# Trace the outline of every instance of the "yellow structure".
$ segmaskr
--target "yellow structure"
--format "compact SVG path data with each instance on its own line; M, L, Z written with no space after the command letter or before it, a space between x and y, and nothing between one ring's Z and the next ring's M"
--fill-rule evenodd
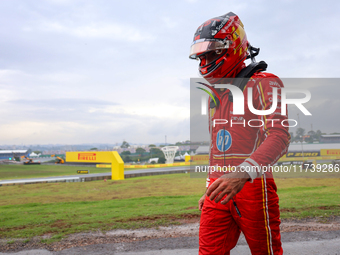
M191 156L191 161L199 164L208 164L209 162L209 155L207 154L201 154L197 155Z
M66 161L69 162L95 163L111 163L112 179L113 180L124 180L124 163L117 151L94 151L87 152L81 151L78 151L74 152L66 152Z
M338 159L340 155L340 149L321 149L320 151L320 155L323 156L336 156Z
M124 165L124 168L158 168L162 167L179 166L185 166L190 165L190 162L181 162L179 163L164 164L160 164L142 165L138 165L140 164L134 165ZM99 168L111 168L111 165L103 164L97 164L96 167Z

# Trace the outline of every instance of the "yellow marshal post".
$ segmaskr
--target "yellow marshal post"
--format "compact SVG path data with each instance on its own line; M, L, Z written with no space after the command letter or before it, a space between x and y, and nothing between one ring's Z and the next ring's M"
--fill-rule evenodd
M94 151L87 152L81 151L77 151L75 152L66 152L66 161L68 162L72 162L95 163L111 163L112 179L113 180L124 180L124 163L117 151Z

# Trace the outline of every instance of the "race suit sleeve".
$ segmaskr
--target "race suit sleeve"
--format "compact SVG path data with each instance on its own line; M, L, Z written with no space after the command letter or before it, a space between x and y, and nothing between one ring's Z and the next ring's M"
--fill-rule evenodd
M261 176L265 165L267 168L277 162L287 152L290 141L290 136L288 128L289 123L287 122L288 112L286 108L286 115L281 115L281 88L283 88L283 82L276 76L274 77L260 79L253 88L253 100L254 108L258 110L266 110L271 109L273 100L273 88L277 88L277 106L275 111L268 115L259 115L258 119L263 121L264 125L262 126L260 131L262 140L263 141L259 146L240 166L245 168L251 178L251 182L256 178Z

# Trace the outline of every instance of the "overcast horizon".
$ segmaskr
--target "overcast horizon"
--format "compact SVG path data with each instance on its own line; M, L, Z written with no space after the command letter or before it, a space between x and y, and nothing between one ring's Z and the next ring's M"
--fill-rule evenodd
M340 31L336 26L340 24L339 1L272 1L268 0L252 1L213 1L209 2L197 0L153 1L131 1L25 0L0 1L0 144L6 145L37 144L121 144L124 139L130 143L145 144L162 143L167 135L167 144L190 139L190 78L198 77L197 62L187 58L195 30L206 20L232 11L238 15L244 24L249 42L262 50L256 60L265 60L268 64L268 71L282 78L339 78L337 58L340 54ZM308 131L313 123L313 129L327 133L340 132L340 121L330 114L340 108L338 79L332 84L323 87L321 83L300 85L312 92L312 98L308 105L313 117L301 116L301 127ZM289 113L295 120L298 111L292 107Z

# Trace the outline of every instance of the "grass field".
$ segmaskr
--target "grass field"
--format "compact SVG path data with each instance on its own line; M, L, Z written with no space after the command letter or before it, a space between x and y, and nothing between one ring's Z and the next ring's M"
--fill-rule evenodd
M110 173L112 169L108 168L101 168L81 166L72 166L60 164L52 165L0 165L0 180L17 179L28 178L47 177L58 176L77 175L77 170L89 170L90 174L101 173ZM295 173L293 170L289 173L282 172L274 173L275 178L340 178L340 172L329 172L325 173L313 172L302 170L302 173L297 166L296 168L297 170ZM202 172L198 173L192 173L190 177L199 178L205 178L208 173ZM126 168L125 171L144 169L146 168Z
M67 234L85 231L107 230L121 228L138 228L181 223L182 219L198 217L197 202L205 190L205 179L191 178L189 174L173 174L129 179L122 181L97 181L81 183L58 183L23 185L7 186L0 187L0 238L29 238L39 235L49 234L53 236L50 241L58 240ZM297 217L308 217L340 215L340 179L276 179L280 199L281 217L286 218Z
M72 166L60 164L52 165L4 165L0 164L0 180L17 179L28 178L49 177L56 176L77 175L77 170L89 170L90 174L102 173L111 172L111 168L101 168L81 166ZM146 168L126 168L125 171L144 169ZM173 167L172 165L168 167Z
M89 170L91 174L100 173L111 172L111 169L107 168L86 167L82 166L70 166L61 164L51 165L4 165L0 164L0 180L15 179L27 178L48 177L54 176L71 175L76 175L78 170Z

